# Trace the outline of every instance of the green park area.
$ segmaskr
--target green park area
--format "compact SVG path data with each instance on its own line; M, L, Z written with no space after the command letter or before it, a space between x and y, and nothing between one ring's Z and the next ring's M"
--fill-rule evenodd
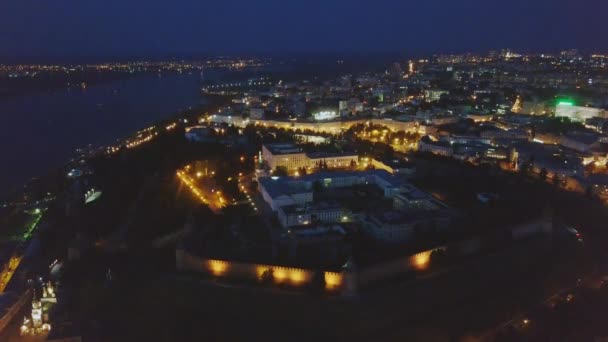
M0 219L0 241L3 242L15 241L20 242L26 241L31 238L41 219L44 213L44 210L38 209L28 211L16 210L8 214L4 217Z

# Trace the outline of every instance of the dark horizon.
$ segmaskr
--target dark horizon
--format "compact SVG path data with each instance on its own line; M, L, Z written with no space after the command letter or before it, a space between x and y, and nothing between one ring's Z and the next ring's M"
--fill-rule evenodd
M603 24L603 15L608 9L608 3L597 0L570 1L566 0L508 1L490 0L415 2L382 1L371 4L363 0L326 2L318 1L281 2L272 0L199 3L193 0L180 0L170 3L157 0L147 1L136 0L126 3L114 0L88 3L71 0L39 2L34 0L0 3L0 60L26 59L33 56L42 60L62 59L152 58L175 56L255 55L260 56L295 56L306 54L425 56L440 53L481 52L505 48L521 51L541 52L577 48L584 52L602 52L599 42L606 30Z
M392 61L396 62L411 59L423 59L435 56L446 55L455 55L470 54L483 56L492 51L498 52L503 49L507 49L517 53L528 54L557 54L564 50L577 49L582 55L601 54L608 54L608 49L582 49L575 46L540 50L528 49L520 49L509 47L501 47L493 49L476 50L472 49L464 49L444 51L434 51L411 53L404 51L391 51L377 52L370 54L363 51L355 52L338 52L326 51L282 53L258 53L254 52L228 53L223 52L202 54L169 54L147 55L143 54L121 55L75 56L0 56L0 64L45 64L49 63L66 64L129 62L141 61L160 62L171 60L182 61L193 61L218 58L222 57L233 58L241 57L246 58L267 58L277 61L287 61L291 60L300 62L311 61L330 61L334 59L345 59L351 61L376 61L386 63Z

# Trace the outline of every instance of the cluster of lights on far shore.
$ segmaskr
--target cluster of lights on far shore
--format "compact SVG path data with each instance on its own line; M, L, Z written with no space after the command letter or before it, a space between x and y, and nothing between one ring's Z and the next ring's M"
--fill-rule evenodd
M126 145L127 148L131 149L139 146L148 142L149 142L155 138L158 134L156 131L155 133L145 136L139 136L135 139L129 141Z
M130 138L124 140L124 146L129 149L132 149L151 141L158 136L158 133L155 126L151 126L137 132L134 137ZM120 145L116 146L110 146L106 147L106 154L112 154L117 153L120 149ZM166 127L167 130L171 130L175 128L176 124L172 124Z

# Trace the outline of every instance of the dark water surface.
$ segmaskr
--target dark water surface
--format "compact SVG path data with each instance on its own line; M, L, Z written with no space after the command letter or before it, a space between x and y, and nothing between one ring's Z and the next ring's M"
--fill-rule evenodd
M90 86L85 89L62 90L12 98L0 99L0 196L21 187L29 178L44 174L54 167L60 166L72 156L76 148L92 144L107 144L132 133L170 115L206 103L200 92L200 75L194 74L144 74L133 78Z

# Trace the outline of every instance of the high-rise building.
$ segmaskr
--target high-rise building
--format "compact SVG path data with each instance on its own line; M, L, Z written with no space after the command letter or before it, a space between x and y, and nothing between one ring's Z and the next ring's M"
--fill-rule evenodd
M415 72L415 65L414 61L409 61L408 70L409 74L414 74Z
M389 67L388 72L389 76L394 79L398 79L401 78L402 74L402 70L400 64L398 63L394 63Z

